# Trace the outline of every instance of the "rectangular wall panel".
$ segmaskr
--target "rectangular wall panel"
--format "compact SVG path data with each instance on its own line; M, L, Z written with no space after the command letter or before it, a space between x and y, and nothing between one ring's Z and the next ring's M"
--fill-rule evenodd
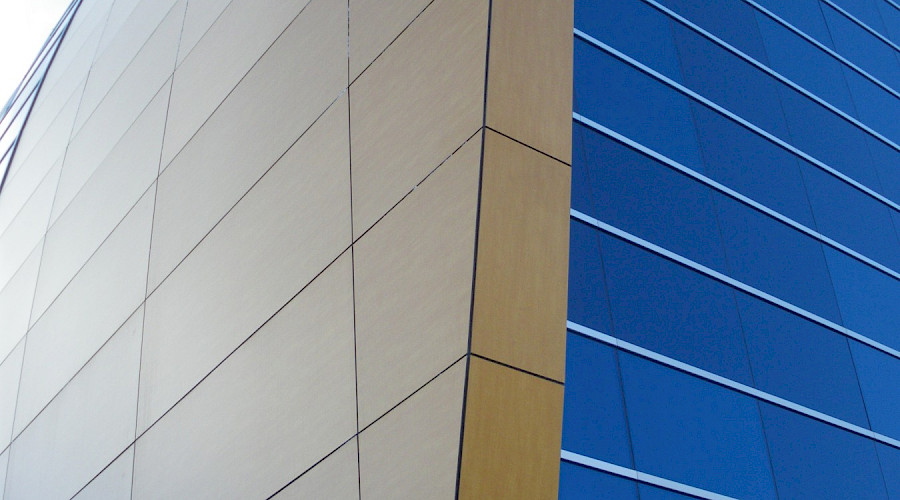
M148 299L141 384L149 389L142 393L139 428L143 430L155 420L350 245L350 204L346 98L341 98L253 188ZM158 248L154 237L153 252Z
M353 353L352 272L350 253L346 252L195 388L175 407L140 437L136 445L133 498L266 498L316 463L355 433L355 389ZM153 392L153 384L142 383L142 392Z

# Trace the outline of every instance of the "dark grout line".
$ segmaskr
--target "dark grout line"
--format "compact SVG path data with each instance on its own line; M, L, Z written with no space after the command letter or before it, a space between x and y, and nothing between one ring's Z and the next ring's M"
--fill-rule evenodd
M471 355L476 358L522 373L559 385L564 386L564 382L518 367L473 352Z

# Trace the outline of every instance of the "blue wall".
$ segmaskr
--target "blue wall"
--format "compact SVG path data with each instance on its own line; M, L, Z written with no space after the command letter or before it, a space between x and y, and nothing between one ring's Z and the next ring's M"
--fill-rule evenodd
M900 498L900 105L900 4L885 0L575 0L573 170L566 389L559 498L682 498L684 493L752 498Z

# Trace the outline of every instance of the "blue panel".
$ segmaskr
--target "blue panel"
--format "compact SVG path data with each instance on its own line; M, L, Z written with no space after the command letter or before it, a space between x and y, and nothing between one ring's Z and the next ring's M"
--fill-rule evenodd
M847 70L846 75L846 80L854 100L860 121L887 138L895 142L900 142L900 125L896 118L900 113L900 100L854 71Z
M568 292L568 319L580 324L602 332L610 332L609 310L599 246L599 235L597 231L578 221L573 220L570 225L570 246Z
M585 500L608 499L615 500L638 499L638 492L635 482L622 478L575 464L562 461L560 468L560 484L558 498L562 500Z
M719 105L776 136L786 137L787 131L780 108L776 82L772 78L739 57L682 25L675 25L675 38L679 51L686 86Z
M715 212L708 187L638 152L599 133L584 132L583 146L589 165L588 177L595 200L594 206L585 211L596 218L665 248L721 271L725 271L725 261L717 226ZM584 166L576 165L574 170L581 170Z
M590 158L595 157L593 153L587 147L591 145L585 142L593 132L583 125L573 122L572 172L571 197L571 207L586 213L590 213L595 204L589 174Z
M895 43L900 42L900 10L894 7L884 0L877 0L877 4L879 11L886 26L886 30L883 34L890 38Z
M817 0L757 0L756 2L771 12L829 48L833 48L830 35Z
M575 27L674 80L681 81L681 73L677 53L673 43L671 21L667 16L639 0L575 0Z
M775 498L774 490L756 401L723 388L643 359L622 353L620 357L637 470L739 498Z
M625 63L586 43L575 39L575 78L574 101L577 112L691 168L703 169L687 97Z
M869 73L875 76L895 89L900 88L900 66L897 62L892 48L857 25L844 16L828 6L822 5L822 11L828 25L837 52L845 57Z
M661 488L656 487L646 484L639 483L638 487L641 500L671 500L692 499L695 497L685 495Z
M815 228L796 157L791 153L739 124L700 104L692 103L697 125L698 134L706 163L706 173L712 179L808 227Z
M764 14L757 14L760 31L769 55L770 67L782 75L848 114L855 116L856 112L845 81L841 63L837 60Z
M767 216L723 195L716 195L716 202L731 275L738 280L833 321L841 321L819 242Z
M877 432L900 439L900 360L856 342L851 342L851 347L859 379L859 383L863 393L872 429Z
M883 444L878 443L876 447L884 478L890 498L895 499L900 498L900 450Z
M885 34L886 30L880 13L876 5L876 0L837 0L832 2L854 17L881 34Z
M750 296L739 294L738 299L742 324L745 335L756 387L764 391L863 427L868 427L868 422L846 338L800 317Z
M873 442L864 438L784 409L762 403L760 404L779 494L783 498L848 499L883 499L887 497Z
M622 339L706 370L749 385L751 380L732 289L665 259L609 236L604 235L601 240L607 274L615 336Z
M894 348L900 348L900 331L896 328L900 323L900 282L893 278L841 253L826 247L825 254L843 320L844 325L861 334Z
M660 3L668 7L688 20L757 60L763 63L767 62L766 53L754 17L754 11L749 5L738 0L720 0L712 3L707 0L661 0Z
M865 133L849 122L804 96L789 88L783 86L780 93L791 136L785 140L802 151L877 192L880 186L868 152Z
M883 142L871 136L867 136L867 143L872 160L877 172L882 188L881 193L889 199L895 201L900 201L900 167L900 154L894 149Z
M565 388L562 445L563 449L604 461L631 468L632 464L628 433L615 351L609 346L570 332L567 336L566 384Z
M900 270L900 242L896 236L888 207L877 200L829 174L803 161L803 170L809 198L821 233L855 250L868 257L893 269Z

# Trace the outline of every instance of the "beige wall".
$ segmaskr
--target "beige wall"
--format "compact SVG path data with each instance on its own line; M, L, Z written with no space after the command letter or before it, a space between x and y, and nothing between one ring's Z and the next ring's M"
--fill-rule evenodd
M4 498L56 498L290 498L548 498L556 496L564 368L570 146L572 3L552 0L85 0L46 79L0 199L0 466Z

